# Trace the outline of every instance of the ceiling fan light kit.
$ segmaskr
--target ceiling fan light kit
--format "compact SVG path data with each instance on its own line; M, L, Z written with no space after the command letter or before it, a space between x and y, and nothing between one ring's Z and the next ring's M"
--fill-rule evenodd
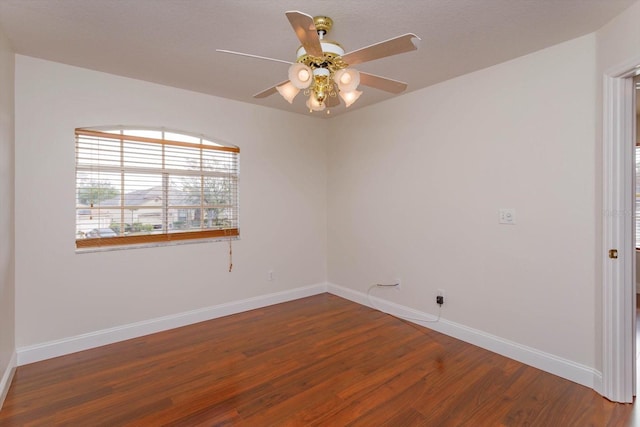
M348 107L354 103L360 96L362 93L362 91L354 90L353 91L347 92L340 91L340 96L343 100L345 102L345 106Z
M323 101L319 101L316 97L312 96L310 96L306 102L307 109L308 107L310 111L310 112L317 111L321 111L325 110L326 106L326 105Z
M286 101L292 104L300 90L307 98L306 105L310 112L327 110L340 104L340 97L348 108L360 97L362 91L357 90L360 84L393 93L400 93L406 89L406 83L358 71L358 70L349 66L417 49L414 40L421 40L414 34L407 34L345 54L344 50L340 44L323 38L333 26L332 18L324 16L313 17L298 11L290 11L285 13L301 43L298 49L296 62L291 64L288 71L288 80L255 95L256 98L262 98L276 92L280 93ZM217 51L279 62L286 61L225 50Z
M295 97L299 93L300 89L295 86L291 81L290 81L276 87L276 89L283 97L286 100L291 104L292 104Z
M313 70L308 66L302 63L294 63L289 67L288 76L290 81L296 88L301 89L307 89L311 85L313 74Z
M334 79L337 84L340 91L350 92L356 90L360 82L360 75L358 70L350 68L339 69L336 73L335 71Z

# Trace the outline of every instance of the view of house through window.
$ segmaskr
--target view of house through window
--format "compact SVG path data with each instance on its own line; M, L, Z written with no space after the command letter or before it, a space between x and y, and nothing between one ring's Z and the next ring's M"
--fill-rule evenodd
M239 149L234 146L226 146L201 137L161 130L104 129L76 129L76 245L78 249L105 246L134 245L153 243L238 236L238 201Z

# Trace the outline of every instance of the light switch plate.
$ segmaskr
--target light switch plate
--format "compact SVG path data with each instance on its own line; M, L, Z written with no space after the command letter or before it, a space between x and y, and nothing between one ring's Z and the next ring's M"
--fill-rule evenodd
M499 210L499 224L516 225L515 209L511 208L502 208L500 209Z

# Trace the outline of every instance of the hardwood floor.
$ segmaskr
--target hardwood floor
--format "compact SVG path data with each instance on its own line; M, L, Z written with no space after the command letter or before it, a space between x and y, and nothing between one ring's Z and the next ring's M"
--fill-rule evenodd
M0 415L0 426L216 426L220 425L257 426L569 426L633 426L637 416L634 405L611 403L590 389L457 340L329 294L323 294L19 367Z

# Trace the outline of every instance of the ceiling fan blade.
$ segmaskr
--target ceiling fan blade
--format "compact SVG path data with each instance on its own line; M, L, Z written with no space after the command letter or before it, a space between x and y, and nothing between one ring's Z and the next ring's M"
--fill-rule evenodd
M217 52L225 53L230 54L248 57L258 59L270 61L283 63L291 65L292 63L293 62L277 59L261 56L250 54L233 51L220 49L216 49Z
M407 87L407 83L371 74L360 71L360 84L382 90L388 92L396 94L403 92Z
M255 98L264 98L269 96L275 93L277 93L277 87L287 83L290 81L286 80L271 87L252 96Z
M336 107L340 105L340 100L336 93L336 96L328 96L324 101L327 108L331 108Z
M394 55L418 49L413 39L420 40L420 38L414 34L409 33L388 40L371 45L346 54L342 56L342 59L350 66Z
M308 54L315 57L323 57L323 52L313 18L311 16L298 11L286 11L286 15L303 47Z

